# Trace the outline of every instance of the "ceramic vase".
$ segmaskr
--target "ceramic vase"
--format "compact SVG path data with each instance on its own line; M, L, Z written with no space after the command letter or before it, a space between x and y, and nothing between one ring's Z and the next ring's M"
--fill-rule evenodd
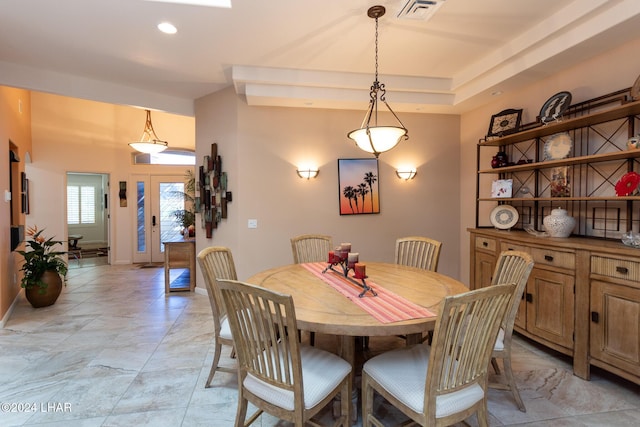
M543 222L547 234L552 237L568 237L572 232L576 224L576 222L574 218L568 215L567 211L561 208L557 208L552 210L550 215L544 217Z
M43 274L42 279L48 286L43 290L38 286L27 288L25 290L25 294L26 298L34 308L46 307L54 304L60 295L62 288L62 280L59 274L55 271L45 271Z
M497 168L507 166L508 162L508 158L506 152L502 151L498 151L495 156L493 156L491 163L491 167L493 168Z

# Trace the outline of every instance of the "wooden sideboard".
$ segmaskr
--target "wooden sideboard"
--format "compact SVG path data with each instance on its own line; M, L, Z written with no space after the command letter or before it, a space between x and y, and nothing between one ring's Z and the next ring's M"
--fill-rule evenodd
M176 291L195 291L195 239L183 239L185 240L163 242L164 246L164 263L165 285L165 293ZM172 280L171 275L171 269L186 269L188 270Z
M470 231L470 283L472 289L489 286L498 255L502 251L511 249L531 253L535 263L524 294L514 329L519 333L555 350L573 357L574 374L584 379L589 379L591 366L597 366L640 385L640 249L631 248L615 241L582 237L554 238L535 236L523 231L474 228Z

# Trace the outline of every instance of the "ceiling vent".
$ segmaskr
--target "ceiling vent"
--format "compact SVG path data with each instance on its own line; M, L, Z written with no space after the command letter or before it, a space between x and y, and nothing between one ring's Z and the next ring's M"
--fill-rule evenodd
M445 1L446 0L407 0L400 10L397 16L400 19L405 19L420 20L424 21L429 20Z

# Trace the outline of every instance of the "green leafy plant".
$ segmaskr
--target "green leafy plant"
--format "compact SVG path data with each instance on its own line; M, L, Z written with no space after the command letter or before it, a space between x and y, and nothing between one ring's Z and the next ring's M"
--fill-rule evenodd
M195 225L195 178L193 170L187 170L185 176L185 183L184 192L177 192L180 196L184 197L185 205L185 209L174 210L173 214L177 222L183 229Z
M176 220L183 228L187 228L190 226L195 224L195 213L189 210L184 209L182 210L177 210L173 213Z
M53 250L56 245L62 245L62 241L56 241L51 238L48 239L42 236L44 229L38 230L37 226L27 229L27 236L32 238L26 242L26 246L31 249L28 251L16 251L24 257L24 262L20 270L25 273L21 281L21 286L26 289L28 288L39 287L42 294L48 286L42 279L43 274L47 271L54 271L66 278L68 267L63 255L67 252Z

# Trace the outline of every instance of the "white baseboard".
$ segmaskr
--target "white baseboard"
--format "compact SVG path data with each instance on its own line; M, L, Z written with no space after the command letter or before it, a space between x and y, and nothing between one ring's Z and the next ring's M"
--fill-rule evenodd
M4 328L6 324L11 316L13 312L18 300L24 292L24 289L21 288L20 292L17 294L9 308L3 317L0 321L0 328Z

